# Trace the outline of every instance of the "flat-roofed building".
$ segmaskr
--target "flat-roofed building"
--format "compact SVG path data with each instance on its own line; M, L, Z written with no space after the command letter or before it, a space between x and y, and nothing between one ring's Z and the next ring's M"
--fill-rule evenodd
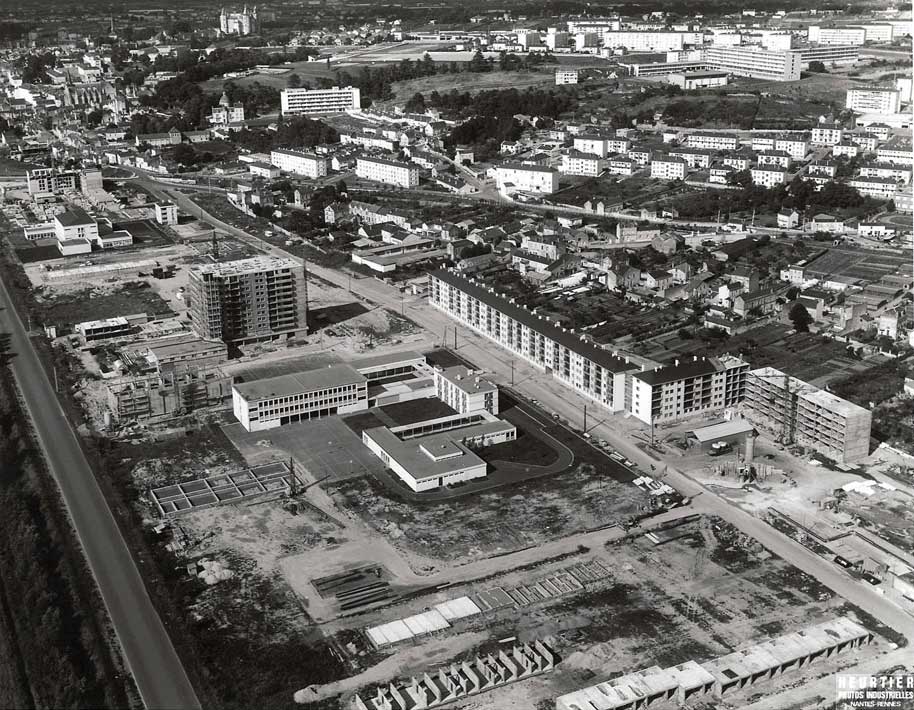
M700 71L671 73L668 81L686 91L725 86L728 84L728 73L721 71L706 70Z
M416 164L368 156L358 156L356 166L356 175L361 178L405 188L417 187L419 183L419 169Z
M233 414L247 431L257 431L269 429L300 421L368 409L368 379L349 364L338 364L315 370L235 384L232 389Z
M682 148L675 148L670 150L670 156L680 158L685 161L690 168L705 168L710 167L712 158L714 151L700 148L680 147Z
M77 190L80 184L80 174L75 171L63 171L52 168L37 168L26 171L27 184L29 195L48 193L72 192Z
M745 381L745 395L742 408L745 416L757 426L783 439L785 443L796 444L820 453L840 463L853 463L868 457L872 415L870 411L773 368L767 367L749 371Z
M912 154L912 142L910 137L898 135L891 139L885 144L877 149L876 156L878 163L890 163L908 165L914 164L914 154Z
M901 104L900 93L897 89L889 88L871 87L873 88L858 88L848 89L846 95L846 108L857 113L876 114L895 114L899 112Z
M900 190L902 186L901 182L892 178L868 177L857 176L849 180L847 184L858 191L862 196L883 200L892 200Z
M282 171L315 179L326 176L328 171L328 161L326 157L292 149L278 148L271 150L270 163Z
M787 171L782 168L779 168L768 165L760 165L751 169L749 173L752 177L752 183L764 187L774 187L777 185L785 185L787 182Z
M189 274L190 315L194 329L200 337L210 340L221 340L231 345L236 345L293 336L307 331L307 308L303 294L303 269L292 259L269 257L255 257L239 260L191 267Z
M867 178L872 177L885 178L903 182L906 184L911 181L912 173L912 168L908 166L889 163L868 163L860 166L859 171L859 176Z
M574 150L582 153L595 155L601 158L606 157L608 153L607 142L607 137L601 134L591 133L587 132L574 136L572 140L572 146Z
M686 145L690 148L702 149L716 151L733 151L739 149L739 138L734 134L730 134L715 132L690 133L686 139Z
M831 46L822 45L797 47L794 51L798 52L801 58L801 68L807 69L812 61L820 61L827 66L834 64L842 64L855 63L859 62L860 46L844 45Z
M316 114L339 113L360 108L360 89L355 87L334 87L327 89L288 88L281 91L281 110L284 115L294 114L311 115Z
M650 164L651 178L669 180L684 180L686 173L687 163L683 158L669 155L656 154L652 156Z
M178 209L175 203L168 201L160 201L154 203L155 218L157 223L167 225L174 225L178 224Z
M490 446L516 439L516 426L500 419L484 410L478 410L396 427L379 427L362 430L362 442L413 491L421 492L485 477L487 473L487 463L469 448Z
M623 48L632 52L662 52L682 50L687 39L692 38L693 32L647 31L622 31L606 31L601 34L603 46L607 48Z
M811 134L811 144L819 146L832 146L836 145L842 141L844 134L844 129L836 124L824 122L826 123L820 123L813 127Z
M757 164L760 166L773 166L782 168L786 170L790 167L791 161L790 155L784 151L775 150L761 152L757 156Z
M531 165L516 163L506 163L495 168L495 178L497 189L504 193L515 191L540 193L545 194L552 194L558 189L559 181L559 173L554 169L538 165Z
M703 50L705 62L717 69L738 75L777 81L795 81L800 79L801 65L802 61L800 53L796 51L771 51L754 46L716 47L711 46Z
M773 149L777 151L782 151L786 153L794 160L803 160L809 151L809 142L802 138L787 136L775 138Z
M441 370L435 370L435 387L438 398L457 412L464 413L473 411L484 410L494 414L498 414L498 389L494 384L464 366L459 365Z
M106 319L95 320L78 323L74 326L74 331L78 333L83 341L87 343L98 340L125 336L131 332L131 326L128 320L124 317L114 317Z
M748 364L736 357L724 356L720 358L675 361L674 365L634 372L631 376L631 412L638 419L646 424L680 420L710 412L722 411L729 407L735 407L743 399Z
M54 216L55 234L59 242L73 241L86 239L91 243L97 240L99 232L97 221L88 215L84 209L74 206L69 209Z
M819 25L811 25L807 31L807 41L812 44L827 45L843 45L862 46L866 41L866 30L861 27L823 27Z
M626 373L639 369L637 365L597 346L583 337L519 306L495 292L451 270L437 270L429 274L429 303L456 320L548 373L567 386L614 412L623 412L627 408Z
M631 176L638 168L638 164L631 159L625 156L614 156L607 159L607 171L612 174L627 176Z
M555 85L568 85L577 84L579 76L578 74L578 70L573 68L557 68L555 71Z
M574 175L592 177L597 177L602 173L605 165L605 160L598 155L589 153L584 153L573 149L562 156L562 173L569 175Z

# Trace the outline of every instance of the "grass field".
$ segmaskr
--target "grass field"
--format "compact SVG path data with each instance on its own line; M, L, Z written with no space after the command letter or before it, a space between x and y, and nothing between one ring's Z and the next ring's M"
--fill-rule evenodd
M200 84L204 91L214 92L221 91L224 84L230 81L242 86L251 84L255 82L280 89L286 88L288 79L291 74L298 74L304 82L313 81L319 78L335 78L334 70L327 67L326 62L314 62L302 61L283 66L290 71L282 74L272 74L258 73L248 76L231 79L220 77L214 78ZM355 67L347 67L346 71L351 74L358 71Z
M407 100L417 92L426 94L435 91L442 93L453 91L474 93L491 89L525 89L531 87L554 86L553 68L549 66L538 71L520 72L506 72L496 71L485 73L444 74L393 83L394 99L381 103L381 105L388 105Z

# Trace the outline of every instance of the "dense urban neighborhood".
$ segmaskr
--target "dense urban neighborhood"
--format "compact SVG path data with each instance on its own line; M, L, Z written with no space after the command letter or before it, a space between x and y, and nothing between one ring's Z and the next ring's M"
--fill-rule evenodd
M0 23L0 503L0 707L566 710L787 710L909 707L914 689L914 121L911 8L891 3L681 2L338 3L299 0L253 5L43 2L7 7Z

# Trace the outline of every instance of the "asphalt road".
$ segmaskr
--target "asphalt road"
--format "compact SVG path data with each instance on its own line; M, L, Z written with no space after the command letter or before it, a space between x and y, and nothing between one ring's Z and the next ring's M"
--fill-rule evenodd
M583 406L592 403L577 395L552 377L510 354L484 337L461 325L430 305L421 297L405 297L394 287L374 278L353 278L350 283L348 274L309 263L309 271L317 276L396 312L403 310L416 323L432 333L447 333L448 345L455 330L459 335L459 353L485 370L494 381L504 386L511 378L515 390L528 397L538 399L546 409L556 412L574 425L581 427ZM760 542L767 548L798 568L804 570L838 594L904 635L914 644L914 618L864 582L853 579L835 564L816 555L805 547L676 470L668 467L664 480L686 495L700 496L702 511L717 515ZM651 465L664 465L650 457L614 426L617 417L595 406L589 406L588 430L595 439L605 439L617 450L647 471ZM275 255L290 256L286 252L219 220L209 217L209 221L244 240ZM176 191L169 191L182 209L189 207L189 200Z
M0 282L0 332L10 333L11 368L22 393L50 469L56 480L123 651L127 665L133 676L146 708L199 708L200 704L166 630L148 596L140 574L77 440L76 435L59 403L21 321L15 311L5 285Z

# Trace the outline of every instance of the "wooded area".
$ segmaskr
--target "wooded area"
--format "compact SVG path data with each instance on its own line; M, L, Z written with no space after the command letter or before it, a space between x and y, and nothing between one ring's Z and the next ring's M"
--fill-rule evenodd
M49 707L123 707L129 702L106 639L105 612L59 498L59 491L46 469L43 457L32 437L26 414L22 411L8 365L7 341L0 344L0 503L0 637L0 706L12 708Z

